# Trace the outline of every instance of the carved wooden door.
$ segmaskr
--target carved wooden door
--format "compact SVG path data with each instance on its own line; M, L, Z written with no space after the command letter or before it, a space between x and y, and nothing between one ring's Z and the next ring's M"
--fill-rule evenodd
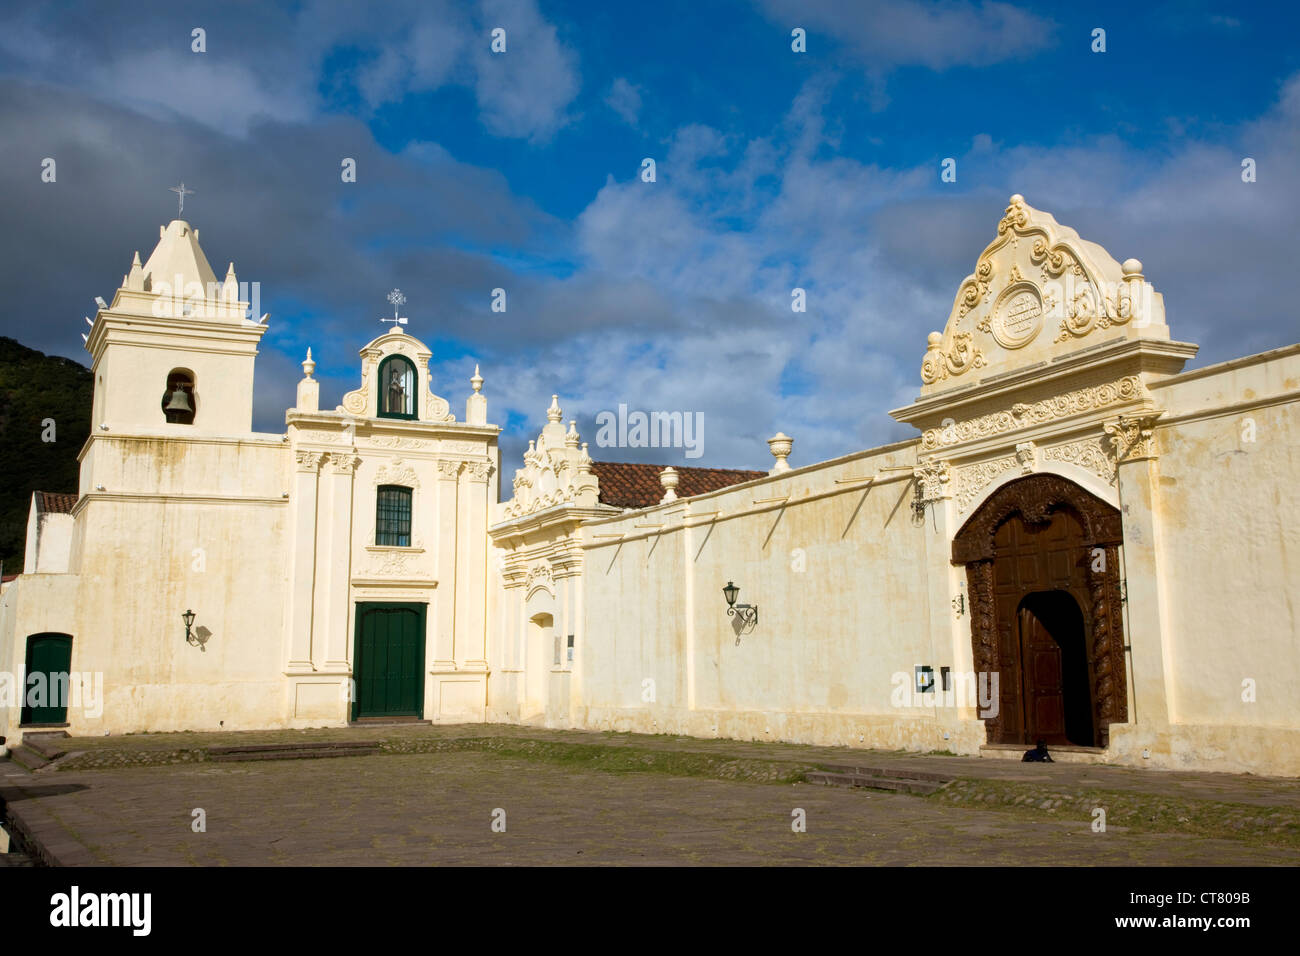
M1042 738L1049 744L1066 744L1062 655L1060 645L1040 618L1028 606L1019 608L1018 625L1023 676L1024 710L1024 742L1033 743Z

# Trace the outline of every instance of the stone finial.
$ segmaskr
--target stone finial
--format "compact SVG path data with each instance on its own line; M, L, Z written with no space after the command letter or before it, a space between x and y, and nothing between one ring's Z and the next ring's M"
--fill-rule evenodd
M787 460L792 450L793 438L779 431L775 436L767 440L770 449L775 459L775 464L769 474L774 474L789 471L791 467Z
M547 410L547 414L548 422L559 423L562 419L562 411L558 403L558 396L553 394L551 404Z
M474 374L470 380L473 391L466 401L466 423L473 425L483 425L487 423L487 399L481 392L483 380L479 370L479 366L476 362Z
M661 485L666 491L660 503L670 502L677 499L676 489L679 485L680 477L677 471L673 467L668 466L660 473L659 478Z
M592 460L589 455L588 450L588 443L584 442L581 446L581 454L578 460L578 472L585 475L592 473Z
M300 380L297 386L296 408L300 411L314 412L319 410L319 382L311 377L316 365L312 358L311 348L308 348L306 359L302 363L304 378Z
M580 437L576 429L576 420L570 420L569 424L569 428L566 433L565 440L566 447L573 448L577 448Z
M1135 258L1129 258L1123 262L1121 268L1124 276L1141 278L1143 265L1140 261Z

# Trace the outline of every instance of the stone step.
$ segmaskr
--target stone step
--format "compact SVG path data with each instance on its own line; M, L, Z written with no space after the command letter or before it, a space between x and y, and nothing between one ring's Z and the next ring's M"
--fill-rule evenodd
M348 727L365 727L419 725L432 725L432 720L424 719L413 717L364 717L348 723Z
M210 761L218 762L293 759L307 759L370 755L381 751L378 741L326 741L328 742L255 745L228 747L212 747L207 750Z
M0 868L7 867L33 867L35 864L31 857L19 852L9 851L11 852L0 853Z
M879 776L870 774L844 773L829 771L814 771L805 775L805 781L814 784L847 788L863 788L907 793L919 795L929 795L941 789L947 784L948 780L929 780L910 778Z
M842 764L821 764L822 769L833 772L855 774L882 777L946 783L954 779L951 775L902 767L883 767L854 762Z
M12 761L27 770L33 771L48 765L50 760L29 747L25 743L9 750L9 756Z
M35 734L30 732L23 735L22 746L34 751L49 762L64 755L67 751L59 744L69 736L64 732Z

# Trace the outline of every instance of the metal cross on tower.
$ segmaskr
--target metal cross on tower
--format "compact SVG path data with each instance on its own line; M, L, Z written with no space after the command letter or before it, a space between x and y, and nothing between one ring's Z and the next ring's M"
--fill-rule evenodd
M178 187L169 187L169 190L177 193L179 202L178 207L178 219L183 211L183 204L185 195L192 195L195 191L187 189L182 181Z
M405 326L408 322L407 317L400 317L399 314L401 307L407 300L404 294L398 289L394 289L388 294L387 298L394 308L394 316L392 319L384 318L380 321L387 323L394 323L396 329L400 330L400 326Z

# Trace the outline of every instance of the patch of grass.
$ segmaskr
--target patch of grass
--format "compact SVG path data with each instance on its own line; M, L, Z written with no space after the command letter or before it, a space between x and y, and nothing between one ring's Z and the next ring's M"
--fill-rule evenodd
M657 773L675 776L749 781L761 783L786 784L800 782L812 766L757 759L727 757L713 754L641 748L630 746L612 748L597 744L584 744L544 740L497 737L388 741L380 746L383 751L392 753L476 751L529 760L541 760L554 765L618 774L639 773Z
M1139 831L1172 833L1212 839L1229 839L1277 846L1300 847L1300 811L1289 807L1265 806L1185 799L1144 792L1093 789L1064 793L1059 790L1007 781L960 779L927 799L978 809L1018 811L1035 815L1078 820L1081 826L1091 827L1097 807L1105 811L1105 826Z

